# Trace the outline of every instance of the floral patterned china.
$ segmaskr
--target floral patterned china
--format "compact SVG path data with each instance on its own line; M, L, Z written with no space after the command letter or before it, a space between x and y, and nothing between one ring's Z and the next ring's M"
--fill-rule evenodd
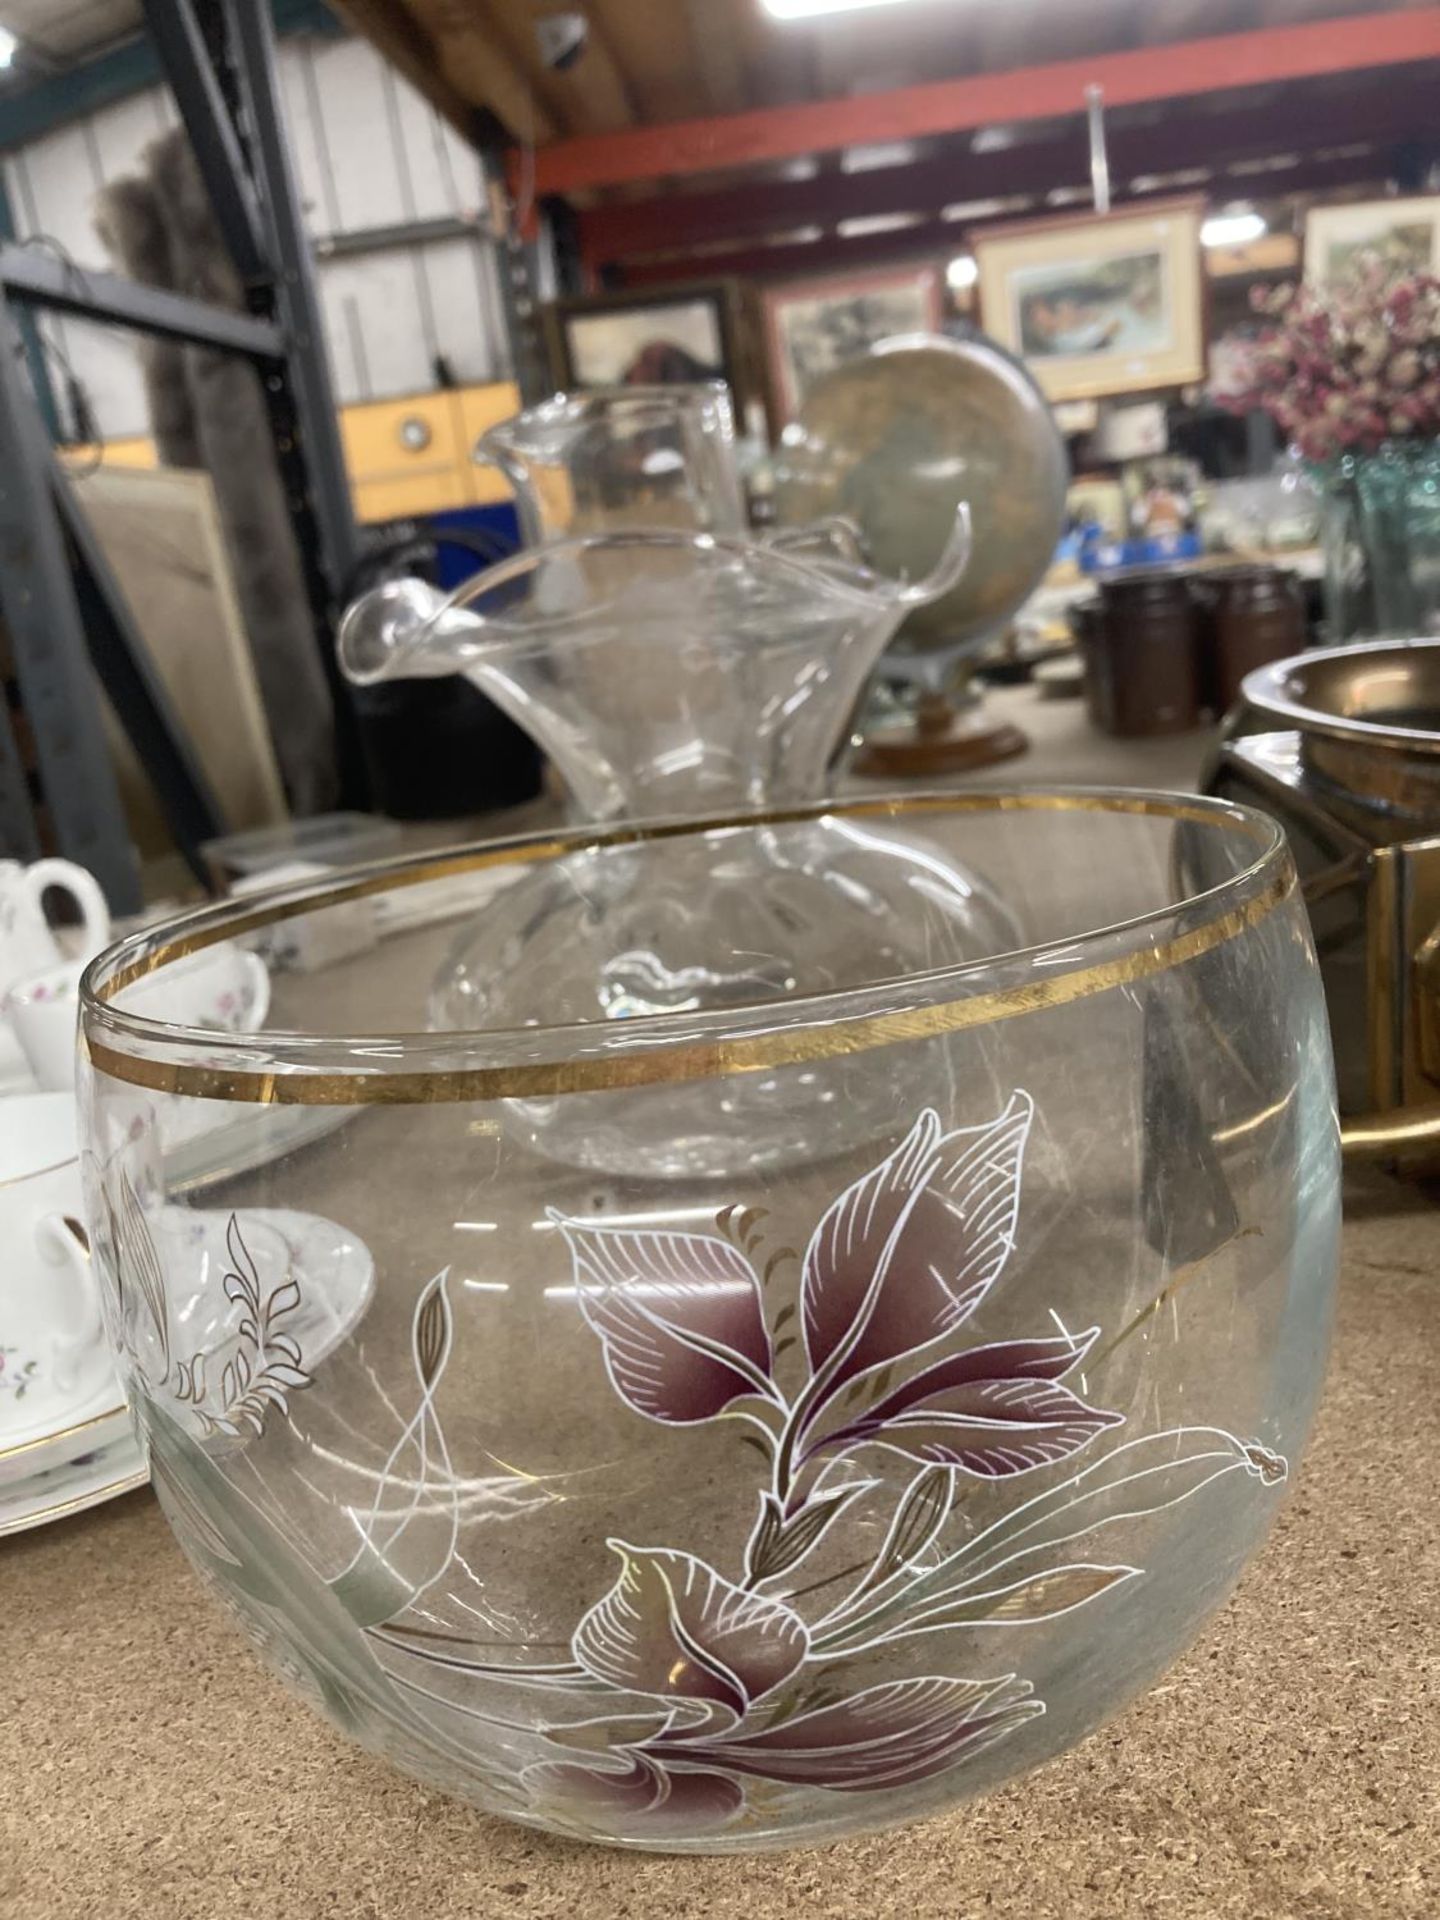
M59 1520L144 1486L150 1478L142 1447L123 1409L119 1420L105 1433L97 1426L73 1436L73 1457L57 1459L19 1482L0 1482L0 1538Z
M112 1416L123 1404L104 1333L97 1288L85 1244L80 1173L75 1144L75 1102L72 1094L17 1096L0 1102L0 1483L26 1476L63 1451L72 1430Z
M52 889L70 895L81 916L83 950L87 958L107 943L110 933L110 916L99 885L88 871L64 859L45 859L26 866L15 860L0 860L0 1012L14 982L57 964L62 956L44 911L44 895Z
M1224 1599L1273 1520L1311 1423L1327 1347L1338 1243L1338 1134L1323 996L1289 851L1274 825L1238 807L1176 795L1023 792L909 796L690 823L617 824L406 859L215 908L123 940L88 972L82 997L86 1192L109 1324L167 1518L197 1573L301 1700L417 1778L527 1825L626 1847L733 1852L812 1844L945 1811L1077 1743L1165 1670ZM743 862L756 835L778 871L821 813L967 873L1000 905L1005 932L988 952L906 892L893 944L816 942L775 903L763 940L722 913L708 922L716 977L742 964L766 989L617 1019L566 1015L594 992L584 979L549 1021L427 1032L426 995L481 873L526 873L622 845L637 904L683 841L690 871ZM278 974L264 1033L198 1036L120 1007L127 981L163 982L182 956L370 897L388 902L456 880L455 923L389 914L375 949L312 974ZM262 1132L292 1113L343 1114L345 1126L243 1166L192 1208L162 1147L176 1113L223 1103ZM723 1137L720 1168L680 1173L619 1152L652 1095L672 1117L678 1089ZM604 1171L545 1155L504 1119L512 1102L548 1103L611 1142ZM782 1088L793 1150L745 1161L737 1090L757 1080ZM374 1268L362 1313L318 1311L316 1296L361 1267ZM832 1100L864 1118L849 1130L824 1124Z
M163 985L141 981L128 989L125 1003L180 1025L232 1033L252 1030L263 1024L269 1001L269 973L260 957L228 943L178 964ZM15 984L8 1001L11 1024L39 1086L47 1091L68 1089L74 1086L76 1030L79 982L85 967L79 963L55 968Z
M81 1215L80 1168L74 1153L74 1096L48 1095L0 1104L0 1152L5 1166L24 1164L54 1162L0 1183L0 1230L7 1256L0 1306L0 1535L141 1484L147 1473L98 1317L83 1328L84 1364L74 1359L75 1336L62 1337L76 1308L64 1315L57 1283L63 1278L82 1300L93 1300L94 1285ZM283 1367L293 1342L301 1339L313 1366L358 1325L373 1292L374 1264L363 1245L329 1221L289 1210L234 1212L170 1207L156 1221L160 1257L195 1271L198 1295L177 1317L172 1359L185 1373L192 1414L221 1430L241 1420L266 1382L266 1361ZM247 1287L266 1294L255 1330L264 1355L251 1339ZM39 1239L36 1258L22 1265L20 1236L28 1229Z
M103 894L88 871L64 860L46 859L27 866L15 860L0 860L0 1097L37 1091L37 1084L8 1019L10 991L16 983L59 964L62 952L44 912L45 895L52 889L68 894L80 915L79 949L87 960L109 941L111 923Z
M75 1148L74 1094L42 1094L0 1099L0 1536L41 1524L143 1483L148 1476L100 1321L95 1282L85 1245L80 1170Z

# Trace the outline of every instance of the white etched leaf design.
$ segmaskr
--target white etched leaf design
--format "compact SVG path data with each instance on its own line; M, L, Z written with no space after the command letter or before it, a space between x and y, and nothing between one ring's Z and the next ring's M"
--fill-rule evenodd
M950 1628L1004 1627L1032 1624L1068 1613L1141 1574L1134 1566L1078 1563L1058 1567L996 1588L967 1589L929 1606L908 1610L886 1631L870 1636L862 1629L826 1642L828 1652L849 1654L919 1634Z
M159 1255L141 1202L133 1184L122 1169L116 1181L117 1192L113 1200L108 1185L103 1191L113 1252L117 1293L123 1312L130 1299L138 1297L142 1304L161 1355L160 1381L168 1375L171 1356L166 1290ZM143 1366L143 1357L136 1353L135 1358Z
M956 1551L894 1592L892 1582L847 1604L814 1632L814 1648L829 1653L853 1649L873 1639L892 1636L902 1624L954 1608L957 1620L973 1594L1019 1593L1022 1588L1043 1599L1042 1579L1074 1576L1075 1606L1129 1577L1130 1568L1091 1567L1087 1557L1089 1542L1100 1530L1176 1506L1228 1474L1242 1473L1272 1485L1285 1477L1285 1462L1268 1450L1247 1444L1218 1428L1178 1428L1130 1441L1063 1482L1006 1513ZM1094 1591L1078 1595L1083 1575L1096 1574Z

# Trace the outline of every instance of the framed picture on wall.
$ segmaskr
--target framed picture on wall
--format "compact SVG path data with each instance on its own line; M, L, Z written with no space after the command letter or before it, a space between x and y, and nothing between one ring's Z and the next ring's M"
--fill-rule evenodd
M1378 260L1396 276L1413 270L1440 274L1440 194L1361 202L1309 209L1305 226L1304 270L1306 279L1321 286L1341 282L1364 260Z
M1159 203L1140 212L1021 223L975 233L973 240L979 271L980 316L985 330L1025 361L1051 400L1069 400L1183 385L1204 378L1205 358L1200 232L1204 203L1198 199Z
M663 288L652 293L622 292L558 301L546 311L552 373L559 390L575 391L624 385L662 385L721 379L731 384L738 408L745 398L736 291L728 281Z
M794 419L807 388L819 376L894 336L939 330L942 311L941 279L937 267L927 265L891 270L869 271L778 285L763 294L771 387L778 426Z

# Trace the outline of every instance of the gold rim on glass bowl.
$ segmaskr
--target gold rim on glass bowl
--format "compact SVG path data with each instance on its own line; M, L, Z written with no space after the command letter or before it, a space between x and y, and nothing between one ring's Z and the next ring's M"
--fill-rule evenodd
M202 909L180 920L130 936L93 962L81 982L82 1032L93 1066L113 1080L172 1095L258 1104L347 1105L476 1102L627 1088L768 1070L918 1040L1067 1003L1184 965L1258 923L1294 889L1295 873L1281 830L1265 816L1216 799L1120 790L1039 789L1013 792L929 793L835 801L716 817L585 828L508 839L377 863L336 878ZM221 941L253 935L300 916L414 886L506 866L530 866L585 851L835 818L915 821L928 813L1076 811L1143 815L1206 826L1243 837L1254 850L1249 862L1217 885L1135 916L1046 943L890 980L867 981L814 994L687 1013L520 1029L332 1035L271 1031L231 1034L176 1026L115 1007L114 997L135 982Z

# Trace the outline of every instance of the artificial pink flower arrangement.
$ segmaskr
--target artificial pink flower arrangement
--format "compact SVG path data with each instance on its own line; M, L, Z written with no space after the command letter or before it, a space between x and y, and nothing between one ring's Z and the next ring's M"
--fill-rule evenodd
M1253 305L1271 322L1254 338L1231 343L1228 371L1215 397L1232 412L1267 411L1305 459L1324 463L1348 453L1373 453L1388 439L1422 440L1440 437L1440 278L1425 272L1392 277L1375 261L1340 286L1321 288L1305 285L1255 290Z

